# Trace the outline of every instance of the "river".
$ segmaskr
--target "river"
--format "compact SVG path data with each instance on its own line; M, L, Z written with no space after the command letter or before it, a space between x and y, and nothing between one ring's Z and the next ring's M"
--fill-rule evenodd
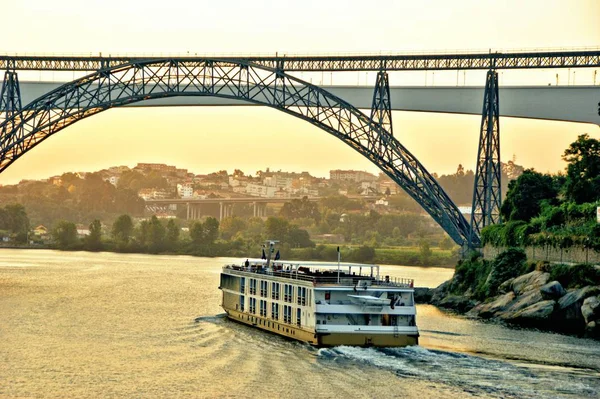
M421 332L420 347L382 349L343 347L317 349L223 319L218 288L220 268L229 259L34 250L1 249L0 254L0 398L135 398L253 397L446 398L587 398L600 396L600 342L545 332L514 329L446 314L431 306L418 306L417 322ZM435 286L451 276L450 269L384 266L381 274L414 278L417 286Z

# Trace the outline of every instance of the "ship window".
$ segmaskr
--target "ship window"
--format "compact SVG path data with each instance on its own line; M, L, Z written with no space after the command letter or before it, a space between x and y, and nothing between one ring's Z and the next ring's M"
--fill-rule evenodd
M249 312L253 314L257 313L256 312L256 298L250 298L249 303Z
M297 308L296 317L296 324L299 326L301 326L301 309L299 308Z
M264 300L260 300L260 304L259 302L260 308L260 316L266 317L267 315L267 302Z
M290 324L291 324L292 320L292 307L288 305L284 305L284 322Z
M241 293L245 293L246 278L245 277L241 277L240 282L240 291Z
M292 302L292 298L293 286L289 284L284 284L284 301L287 302Z
M298 293L297 302L300 305L306 305L306 293L307 289L304 287L298 287L297 290Z
M325 300L328 301L329 301L331 297L331 293L328 291L326 292L325 293Z
M257 284L256 285L257 280L255 279L250 279L250 293L251 295L255 295L256 294L256 290Z
M273 282L272 285L271 297L275 300L279 300L280 290L280 284L275 282Z
M268 293L267 294L268 286L268 282L263 280L261 280L260 285L260 296L263 297L267 297Z
M243 313L244 309L245 297L246 296L242 295L239 298L239 305L240 311L242 311Z
M279 318L279 304L275 303L272 303L271 310L271 318L275 320L278 320Z

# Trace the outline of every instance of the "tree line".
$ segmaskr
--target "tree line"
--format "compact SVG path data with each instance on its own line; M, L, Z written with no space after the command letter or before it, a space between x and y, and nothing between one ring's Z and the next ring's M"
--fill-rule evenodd
M596 210L600 203L600 142L584 133L563 152L562 158L567 164L566 173L555 175L539 173L532 169L525 170L521 176L509 184L506 198L500 210L504 223L485 227L482 232L482 242L496 246L547 246L566 248L574 247L600 249L600 225L596 220Z

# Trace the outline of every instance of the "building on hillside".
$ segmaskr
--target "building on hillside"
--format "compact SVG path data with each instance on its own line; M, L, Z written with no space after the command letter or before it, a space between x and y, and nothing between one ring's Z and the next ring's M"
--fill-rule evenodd
M344 170L330 170L330 179L334 181L352 181L356 182L369 181L376 181L377 177L373 174L364 171Z
M140 189L138 192L138 196L144 199L144 200L155 199L166 199L171 197L171 193L168 191L163 189L145 188L144 189Z
M134 168L134 170L140 170L144 172L156 171L164 173L165 172L176 172L178 169L174 166L164 164L152 163L138 163Z
M89 236L91 232L87 226L81 224L77 224L76 227L78 236L81 237Z
M389 180L380 181L378 185L379 186L378 190L380 191L378 192L385 194L389 189L389 194L395 195L401 193L402 190L399 185L390 179L387 179Z
M42 237L42 236L46 236L48 234L48 230L45 226L41 225L39 225L33 229L33 231L34 235Z
M63 182L62 183L62 178L59 176L53 176L48 179L48 183L58 186L62 186Z
M122 174L122 173L130 170L130 168L126 166L112 166L114 167L110 167L107 169L109 173L118 175Z
M273 198L277 190L275 187L271 187L252 183L246 186L246 193L251 196L255 196L269 198Z
M194 193L193 187L192 183L185 183L181 184L177 184L177 193L180 198L192 198Z

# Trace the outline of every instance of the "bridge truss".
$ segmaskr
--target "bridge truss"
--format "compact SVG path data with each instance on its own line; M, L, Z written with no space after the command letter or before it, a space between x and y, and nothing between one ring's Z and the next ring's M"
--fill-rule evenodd
M232 62L241 61L256 65L288 71L373 71L430 70L511 69L530 69L600 67L600 49L580 51L540 51L500 52L440 54L374 55L305 56L257 56L219 57L219 59ZM95 71L129 63L135 63L166 58L153 56L117 56L113 57L91 56L20 56L0 55L0 69L4 70ZM191 57L175 57L183 62L200 62L207 57Z
M280 69L273 69L242 61L204 59L191 61L174 59L131 63L101 70L66 84L32 102L13 114L0 124L0 173L25 153L55 133L80 120L111 108L143 100L176 96L214 96L241 100L274 108L307 121L335 136L370 160L399 185L426 210L459 245L465 245L471 237L469 224L452 201L436 181L414 156L379 123L343 100L320 88L291 76Z

